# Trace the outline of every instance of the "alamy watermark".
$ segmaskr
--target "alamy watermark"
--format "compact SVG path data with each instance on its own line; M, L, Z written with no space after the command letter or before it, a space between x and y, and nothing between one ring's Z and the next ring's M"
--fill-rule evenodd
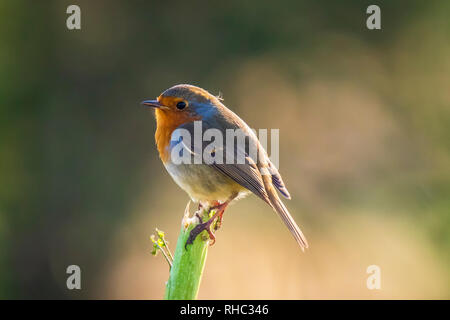
M66 285L69 290L71 290L75 289L80 290L81 288L81 268L77 265L71 265L67 267L66 272L66 273L71 275L66 279Z
M279 165L279 129L271 129L270 158L266 152L268 144L268 129L259 129L258 132L253 129L230 129L221 130L214 128L203 128L203 121L194 121L190 130L183 128L178 128L172 133L170 145L170 155L172 163L177 165L182 164L233 164L237 165L244 164L257 164L262 168L269 168L273 165L277 169Z
M77 5L69 5L66 10L66 14L71 14L67 17L66 21L66 25L69 30L80 30L81 28L81 10L79 6Z
M377 289L377 290L381 289L381 270L379 266L377 265L371 265L367 267L366 272L366 273L371 275L366 279L366 285L369 290L373 290Z
M366 25L369 30L380 30L381 28L381 10L379 6L377 5L371 5L367 7L366 12L366 13L371 15L366 19Z

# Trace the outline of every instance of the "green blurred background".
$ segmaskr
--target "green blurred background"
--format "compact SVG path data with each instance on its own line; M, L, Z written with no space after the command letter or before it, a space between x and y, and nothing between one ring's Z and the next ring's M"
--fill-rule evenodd
M272 210L253 195L229 207L215 245L210 250L199 298L219 299L410 298L450 298L450 1L375 1L381 8L382 30L371 31L366 28L366 8L374 1L180 1L168 3L161 1L40 1L0 1L0 298L119 298L161 299L169 271L162 257L151 257L149 236L156 226L164 231L174 247L188 196L175 185L159 160L154 143L154 115L138 105L141 100L154 97L173 84L188 83L200 86L215 94L222 93L226 104L254 128L280 128L280 171L294 199L285 202L310 241L310 248L304 255ZM70 32L66 27L66 7L72 3L81 6L82 30ZM82 290L67 291L65 268L74 263L82 269ZM366 289L366 267L373 264L381 267L381 290Z

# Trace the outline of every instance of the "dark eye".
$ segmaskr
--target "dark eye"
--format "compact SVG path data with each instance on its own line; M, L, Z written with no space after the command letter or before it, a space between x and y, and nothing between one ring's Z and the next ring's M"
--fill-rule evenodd
M183 101L179 101L176 106L177 108L177 109L181 110L185 108L186 107L186 103Z

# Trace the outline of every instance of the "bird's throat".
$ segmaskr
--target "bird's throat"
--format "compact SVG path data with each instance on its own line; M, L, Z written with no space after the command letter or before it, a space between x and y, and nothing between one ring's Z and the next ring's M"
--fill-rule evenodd
M197 120L201 120L201 117L192 116L186 112L179 112L170 110L166 110L156 109L155 112L157 127L155 135L155 139L157 147L161 160L165 163L170 160L170 146L171 136L174 130L181 125L187 123Z

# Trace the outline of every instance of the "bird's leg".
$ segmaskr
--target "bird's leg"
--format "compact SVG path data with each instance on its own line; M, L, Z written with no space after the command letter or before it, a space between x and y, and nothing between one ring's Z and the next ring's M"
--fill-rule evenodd
M222 204L221 205L218 201L213 208L213 209L217 209L219 214L217 220L216 225L215 223L214 229L215 231L219 229L222 225L223 221L223 214L225 210L229 203L237 197L238 193L235 193L231 195L227 201Z
M217 221L214 226L214 230L216 231L221 227L223 220L223 214L230 201L228 201L222 204L218 204L211 209L214 209L218 211L215 213L218 213Z
M199 223L199 224L192 229L189 236L187 241L185 247L186 248L188 244L192 244L193 242L200 233L205 230L208 232L209 236L212 241L210 245L213 245L215 242L215 236L213 232L211 230L211 225L216 219L217 218L221 219L222 216L224 211L228 205L231 200L229 200L221 204L215 206L211 208L211 210L215 209L217 210L214 214L208 221ZM217 230L217 228L213 229Z

